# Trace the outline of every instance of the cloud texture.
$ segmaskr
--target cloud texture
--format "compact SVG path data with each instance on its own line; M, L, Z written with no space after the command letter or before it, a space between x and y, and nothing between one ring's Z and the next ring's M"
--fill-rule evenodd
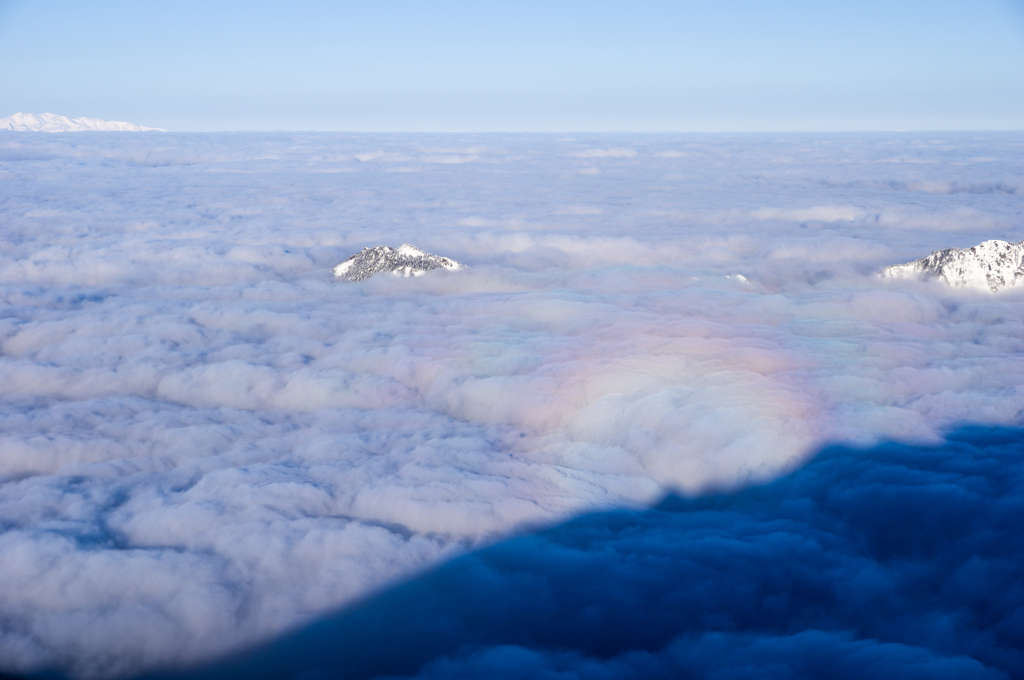
M648 505L668 491L695 493L740 487L791 471L823 442L940 441L945 430L963 420L1018 425L1024 417L1024 297L955 291L936 283L880 280L876 270L945 247L1024 238L1015 188L1022 183L1022 136L608 136L600 137L315 135L6 135L0 137L3 229L0 238L0 573L0 656L9 672L54 667L78 677L114 676L198 661L272 636L484 542L590 510ZM355 285L332 282L329 269L362 247L407 242L471 266L409 280L378 276Z
M473 678L901 678L1020 678L1024 665L1024 590L1018 577L1024 567L1024 535L1018 525L1024 505L1024 429L969 428L955 433L941 448L886 444L869 449L832 448L792 475L765 486L693 500L671 497L652 510L596 513L456 559L445 566L256 651L184 674L192 680L228 677L265 678L296 677L353 678L394 676L438 679Z

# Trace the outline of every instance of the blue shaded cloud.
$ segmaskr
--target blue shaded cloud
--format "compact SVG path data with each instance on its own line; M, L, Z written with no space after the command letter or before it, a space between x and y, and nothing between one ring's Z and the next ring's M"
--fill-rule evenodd
M361 678L383 676L429 678L864 678L1017 678L1024 672L1024 536L1024 429L964 428L936 448L887 443L868 450L843 447L828 448L802 469L773 483L732 493L693 499L672 496L651 510L597 513L475 552L249 654L183 675L188 678L243 677Z

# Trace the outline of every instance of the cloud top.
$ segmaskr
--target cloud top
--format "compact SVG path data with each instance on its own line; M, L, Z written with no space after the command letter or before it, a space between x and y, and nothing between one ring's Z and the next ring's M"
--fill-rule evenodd
M699 499L669 498L652 510L596 513L468 555L269 645L227 661L190 671L186 677L269 677L303 673L332 677L501 678L531 677L626 678L679 677L860 678L871 673L897 678L1011 678L1024 666L1019 621L1024 595L1017 581L1024 559L1017 523L1024 492L1024 432L1018 429L964 428L939 447L917 447L887 443L870 449L830 448L796 473L767 485Z
M996 296L925 281L880 279L878 270L932 250L976 244L982 227L1021 240L1018 197L1006 192L946 193L899 189L918 182L1000 186L1020 175L1022 135L952 135L939 146L931 136L561 137L517 135L171 134L163 135L7 136L0 140L4 227L0 234L0 653L5 673L52 667L78 678L113 677L198 662L267 639L448 559L518 532L606 508L643 508L670 493L691 495L746 488L795 470L826 441L940 443L950 427L966 421L1016 426L1021 420L1024 320L1019 289ZM464 271L336 283L330 270L354 252L382 243L410 243L470 265ZM577 158L587 149L631 149L636 156ZM436 163L448 154L468 157L461 163ZM833 639L853 654L859 643Z

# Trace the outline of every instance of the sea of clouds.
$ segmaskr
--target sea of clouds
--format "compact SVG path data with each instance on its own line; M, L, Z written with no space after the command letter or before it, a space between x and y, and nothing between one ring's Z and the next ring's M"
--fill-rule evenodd
M954 290L934 281L882 280L877 270L945 248L1024 238L1024 134L603 136L85 133L50 135L0 134L0 670L22 673L51 668L80 678L113 677L201 662L275 636L472 549L586 512L650 506L669 492L688 496L741 489L794 471L826 443L936 445L958 424L1024 425L1024 293ZM356 284L333 282L330 268L363 247L406 243L470 265L409 280L382 275Z

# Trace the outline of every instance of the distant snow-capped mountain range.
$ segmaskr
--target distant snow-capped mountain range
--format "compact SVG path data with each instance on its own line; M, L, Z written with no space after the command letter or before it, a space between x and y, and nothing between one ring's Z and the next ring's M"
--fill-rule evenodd
M909 263L887 267L881 274L885 277L895 277L914 276L937 277L946 284L956 287L975 288L995 292L1002 289L1024 284L1024 241L1015 243L999 240L988 240L976 246L962 249L954 248L936 251L925 257Z
M960 249L954 248L936 251L925 257L908 263L890 266L881 271L882 277L899 278L910 276L936 277L950 286L972 288L994 292L1024 284L1024 241L1014 243L998 240L990 240L973 247ZM421 275L433 269L459 269L466 266L450 258L429 254L409 244L404 244L397 249L386 246L366 248L348 258L333 269L336 280L360 281L382 272L408 277Z
M960 249L954 248L936 251L925 257L908 263L887 267L881 273L882 277L899 278L910 276L936 277L950 286L972 288L994 292L1024 284L1024 241L1014 243L998 240L990 240L973 247ZM338 280L360 281L382 272L389 272L395 275L417 276L433 269L459 269L466 266L449 258L429 254L409 244L404 244L396 249L384 246L363 249L335 267L333 273Z
M166 131L158 128L146 127L131 123L119 121L107 121L99 119L84 117L72 119L68 117L50 113L35 114L19 112L11 116L0 119L0 130L22 131L59 132L97 131Z

